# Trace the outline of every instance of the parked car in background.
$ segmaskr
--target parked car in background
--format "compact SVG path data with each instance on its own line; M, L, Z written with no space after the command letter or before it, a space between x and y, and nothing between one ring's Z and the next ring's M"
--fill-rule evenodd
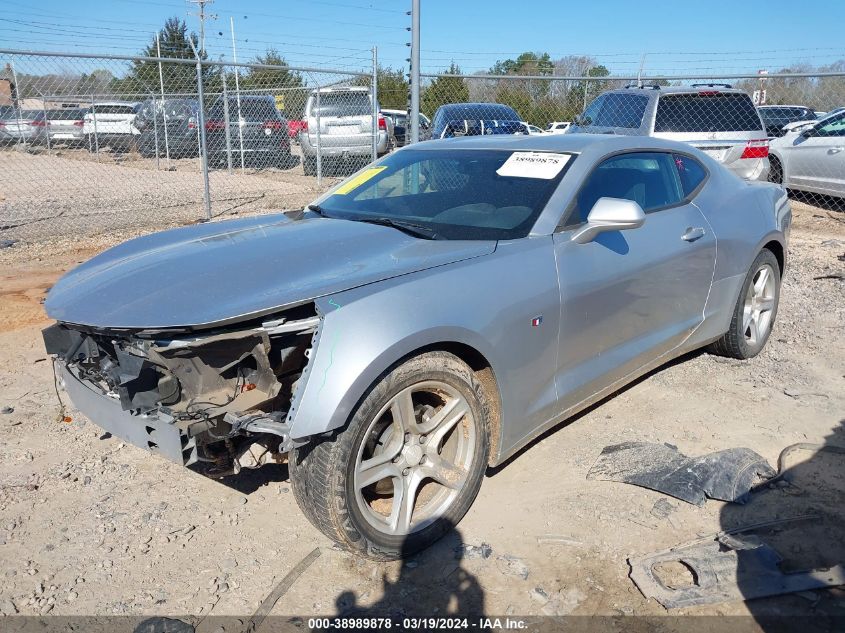
M43 110L22 110L12 107L0 113L0 144L6 145L20 143L36 144L46 142L47 132L45 115Z
M464 136L515 134L527 134L520 117L514 109L506 105L494 103L459 103L440 106L434 114L432 126L432 138L437 139Z
M830 115L802 130L792 131L779 138L772 141L770 145L770 159L771 167L769 180L782 185L789 189L806 192L841 197L845 197L845 110Z
M102 150L106 147L119 150L128 150L133 146L140 132L133 124L140 107L140 103L123 101L97 102L87 110L83 122L83 130L90 151Z
M305 120L297 119L288 119L287 121L289 138L292 142L299 143L299 134L307 130L307 123Z
M373 134L373 107L371 91L365 87L331 87L313 91L309 94L305 108L306 129L300 133L300 145L302 149L304 171L306 175L315 175L317 163L318 128L321 160L357 164L369 162L372 158ZM377 116L376 151L380 157L391 149L391 139L387 122L383 116ZM377 103L374 110L379 110Z
M391 117L394 123L394 136L397 147L403 147L408 141L408 137L410 133L406 111L391 109L385 109L381 111L387 116ZM431 139L431 122L424 114L419 113L419 140L422 141Z
M545 134L544 130L543 130L537 126L528 123L523 121L524 130L525 129L529 135L538 135Z
M242 469L287 463L294 498L313 525L342 548L380 561L411 555L451 531L471 507L489 466L499 466L537 437L663 364L699 348L737 359L749 359L763 351L776 319L791 213L785 190L769 183L748 186L707 155L685 144L647 137L568 135L479 136L421 143L393 153L320 196L301 213L268 215L188 226L137 238L101 253L61 278L49 291L44 306L54 323L42 333L59 380L77 409L113 436L183 466L211 462L219 475L246 476ZM195 473L168 471L173 498L183 498ZM61 460L74 459L74 446L56 444ZM529 463L522 478L529 489L536 469ZM268 529L263 547L274 547L274 534ZM137 457L113 452L111 462Z
M242 96L238 99L233 96L228 96L228 115L229 119L228 134L229 143L227 147L226 107L222 98L216 101L207 114L205 124L209 163L216 167L226 166L231 155L232 166L240 166L242 157L245 166L258 168L275 167L285 169L290 168L296 162L291 154L287 120L283 118L272 96Z
M815 120L817 117L814 111L804 106L790 105L767 105L763 106L756 106L765 127L767 134L770 138L783 136L785 132L784 126L795 122Z
M563 134L567 132L571 126L571 122L550 122L545 131L546 133L557 134Z
M576 120L569 133L607 133L655 137L684 142L700 149L744 179L751 180L766 180L769 168L768 157L768 138L759 115L749 95L726 84L694 84L689 87L664 87L656 85L646 85L608 91L598 96Z
M85 141L84 126L84 117L87 111L87 108L64 108L66 109L47 110L47 129L49 137L51 143L57 144L78 145L84 145Z
M199 102L195 99L169 98L164 100L158 99L151 99L143 102L140 106L134 125L139 130L138 143L139 152L146 157L169 155L175 158L198 156L200 140L198 119Z

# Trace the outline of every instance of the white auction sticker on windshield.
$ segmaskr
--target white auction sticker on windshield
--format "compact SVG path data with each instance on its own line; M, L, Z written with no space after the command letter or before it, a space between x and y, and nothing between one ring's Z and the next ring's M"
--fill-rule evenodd
M502 165L496 172L499 176L545 179L551 179L557 176L572 156L568 154L541 152L514 152Z

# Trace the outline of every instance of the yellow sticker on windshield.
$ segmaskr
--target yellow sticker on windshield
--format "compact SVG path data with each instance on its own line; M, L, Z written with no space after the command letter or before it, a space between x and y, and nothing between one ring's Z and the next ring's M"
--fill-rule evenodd
M387 166L380 166L367 169L338 187L332 194L343 195L348 194L386 169L387 169Z

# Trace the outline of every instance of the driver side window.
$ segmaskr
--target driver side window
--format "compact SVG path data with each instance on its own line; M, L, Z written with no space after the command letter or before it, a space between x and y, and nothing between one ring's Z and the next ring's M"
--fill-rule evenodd
M841 137L845 136L845 115L842 115L834 120L828 122L817 129L816 136L829 137Z
M599 198L606 197L625 199L637 202L646 214L658 211L681 202L684 196L674 159L671 154L659 152L637 152L618 155L607 159L597 166L584 182L568 215L564 228L570 228L586 222L591 209Z

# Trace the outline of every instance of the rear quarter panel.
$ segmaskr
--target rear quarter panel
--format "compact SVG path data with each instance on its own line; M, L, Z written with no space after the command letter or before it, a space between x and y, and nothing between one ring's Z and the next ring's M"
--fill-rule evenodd
M727 331L740 290L751 265L763 247L773 240L781 245L785 255L791 215L785 189L770 183L746 182L707 158L707 165L711 172L711 179L693 201L701 210L717 238L717 253L713 284L705 309L705 320L690 341L693 346L711 340Z

